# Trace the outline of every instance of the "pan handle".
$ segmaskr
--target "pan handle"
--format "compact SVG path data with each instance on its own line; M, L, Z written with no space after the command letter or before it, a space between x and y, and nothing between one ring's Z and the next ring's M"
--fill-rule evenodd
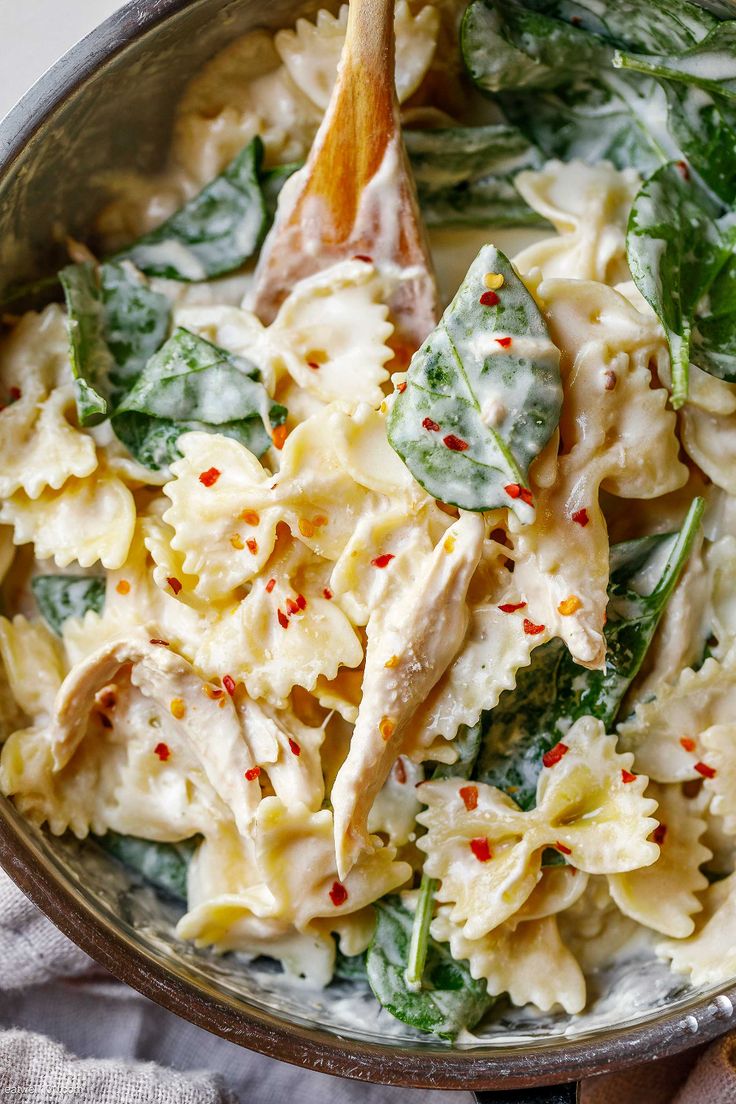
M579 1100L580 1084L575 1082L558 1085L491 1091L482 1091L474 1093L476 1104L576 1104Z

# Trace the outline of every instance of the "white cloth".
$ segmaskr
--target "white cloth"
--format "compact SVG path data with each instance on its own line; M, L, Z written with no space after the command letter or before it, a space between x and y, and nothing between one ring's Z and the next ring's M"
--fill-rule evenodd
M0 1104L281 1104L288 1099L307 1104L471 1104L469 1093L396 1089L344 1080L290 1066L245 1050L187 1023L108 976L57 930L0 870Z

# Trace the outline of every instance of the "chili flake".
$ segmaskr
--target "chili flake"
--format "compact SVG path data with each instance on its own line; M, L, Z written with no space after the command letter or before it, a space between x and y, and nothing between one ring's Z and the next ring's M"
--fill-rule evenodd
M274 577L270 578L265 587L266 593L271 593L275 587L276 581Z
M502 348L506 348L510 347L512 343L512 338L509 336L501 338L496 338L496 343L500 345Z
M444 437L443 440L444 445L451 451L462 452L469 448L469 443L450 433Z
M503 275L499 273L488 272L484 274L483 281L485 288L492 290L498 290L504 285L504 279Z
M167 583L174 595L178 595L182 589L182 584L177 578L173 577L167 577Z
M312 519L312 523L315 528L320 528L328 524L329 520L327 516L323 514L319 514Z
M335 881L332 886L329 892L329 896L334 906L339 907L343 905L348 899L348 892L344 885L339 881Z
M522 601L517 603L506 603L498 606L498 609L502 612L507 614L515 612L526 607L527 605L526 601Z
M153 645L168 647L171 646L169 642L163 639L157 638L151 638L149 642L152 646Z
M292 738L288 738L289 747L291 751L295 756L299 757L301 753L301 748L299 744L294 740Z
M278 450L282 449L288 435L288 430L285 423L274 428L272 432L272 440L275 448Z
M186 707L184 701L180 698L174 698L170 703L170 713L177 719L182 719L186 713Z
M528 635L538 635L545 631L545 626L542 624L536 624L526 617L523 622L523 626L524 632Z
M373 263L373 259L370 255L360 254L356 254L353 259L361 261L365 263L371 264Z
M523 487L517 483L505 485L504 490L509 497L513 499L521 498L522 502L528 505L532 505L532 494L530 489Z
M260 776L261 770L260 766L255 766L245 771L245 779L248 781L252 781L256 779Z
M476 859L480 862L486 862L490 860L492 856L492 852L487 837L478 837L470 840L469 845L472 852Z
M247 524L251 526L257 526L260 521L260 516L258 512L250 509L246 509L240 515L242 520Z
M256 555L258 552L258 545L255 539L250 538L246 540L246 546L248 550L252 555Z
M459 795L463 802L467 811L473 811L477 808L478 800L478 790L476 786L472 785L468 785L460 788Z
M561 854L570 856L572 853L572 849L560 841L558 841L553 845Z
M631 783L635 781L637 777L635 774L625 769L621 769L621 774L622 782L625 784Z
M154 753L162 763L169 760L171 753L169 746L163 742L159 742L154 749Z
M236 550L244 550L244 544L241 536L237 533L230 536L229 540L232 547Z
M323 590L323 597L327 600L331 600L333 596L332 592L329 588L325 587Z
M313 523L309 520L300 518L298 522L299 533L306 538L312 538L315 532Z
M121 595L127 595L130 591L130 584L126 579L122 579L118 581L116 587L116 591Z
M716 769L700 761L694 764L694 770L701 774L704 778L711 779L715 777L717 772Z
M297 594L296 602L299 610L304 611L307 605L307 600L302 593Z
M586 508L581 508L581 509L572 513L571 518L574 522L584 527L589 523L589 516Z
M382 569L388 566L389 563L395 558L394 554L388 553L380 555L372 560L371 561L371 565L377 568Z
M687 164L684 160L680 160L676 162L676 167L684 180L689 181L690 177L690 173L689 168Z
M577 595L571 595L558 605L558 611L561 615L566 616L572 615L582 607L582 603L580 599Z
M236 688L236 684L233 678L229 674L225 674L222 679L223 685L229 696L234 696Z
M481 295L479 301L482 306L493 306L499 303L499 298L495 291L491 290L488 290Z
M206 487L210 487L214 485L221 475L221 471L214 466L199 474L199 480L202 485Z
M391 718L384 716L381 721L379 727L380 735L385 742L389 741L393 735L395 730L395 723Z
M402 382L397 385L396 391L397 390L402 395L405 391L407 387L407 383L406 382Z
M320 364L315 361L307 361L307 365L310 369L315 370L319 370L320 366Z
M11 402L15 402L20 400L22 393L20 387L14 386L9 389L9 395Z
M679 742L685 751L690 753L694 752L696 748L696 744L695 740L689 737L682 737Z
M653 841L660 846L662 845L667 833L667 826L664 824L659 824L654 830L651 837Z
M288 614L291 616L298 614L300 611L299 607L296 601L289 596L286 601L286 606Z
M558 763L569 750L569 746L561 742L559 742L543 754L542 761L544 768L550 768Z
M425 417L422 422L422 427L429 431L436 432L440 431L440 425L428 417Z
M283 629L288 630L289 622L288 618L284 612L279 608L277 611L277 618L280 625Z

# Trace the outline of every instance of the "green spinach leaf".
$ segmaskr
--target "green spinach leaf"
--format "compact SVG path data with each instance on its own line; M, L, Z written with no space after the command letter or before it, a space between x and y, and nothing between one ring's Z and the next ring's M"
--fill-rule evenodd
M531 665L519 671L515 689L503 693L497 706L485 716L483 742L475 777L504 790L525 810L535 804L537 783L544 753L564 737L570 726L582 716L594 716L611 728L625 694L641 666L663 612L689 555L702 518L704 500L694 499L679 534L647 537L612 547L608 616L605 632L607 645L606 667L600 672L576 666L564 645L558 638L534 651Z
M261 382L258 369L248 361L231 354L183 328L178 328L156 355L151 358L135 384L121 402L112 419L114 431L136 458L144 465L155 470L164 468L179 455L176 443L180 434L192 430L220 433L232 437L259 456L271 445L271 429L286 419L286 409L272 401Z
M726 21L715 26L701 42L678 54L636 54L617 51L614 56L613 63L615 67L645 74L670 81L680 82L715 93L724 99L736 103L736 22Z
M82 425L94 425L105 419L116 402L138 375L147 361L165 340L170 320L170 305L166 297L152 290L131 265L111 262L96 266L91 262L65 267L59 274L66 300L72 369L74 377L78 415Z
M710 374L729 382L736 382L736 257L732 256L720 271L710 287L707 298L707 307L695 316L691 345L691 358L693 363Z
M177 843L160 843L109 831L103 836L94 837L101 847L121 862L136 872L157 889L178 900L187 901L187 882L189 865L200 841L198 837Z
M627 254L632 276L639 290L655 311L666 331L671 357L672 387L672 406L678 409L687 398L692 321L700 301L727 260L730 250L728 238L718 226L715 211L707 196L673 164L664 166L645 182L636 197L630 215L627 233Z
M509 504L524 518L531 507L518 495L514 499L505 488L511 485L525 487L529 465L548 441L558 423L562 397L559 369L559 352L551 342L541 313L507 258L492 246L483 247L439 324L411 360L405 392L398 394L388 421L388 440L422 486L441 501L478 512ZM498 291L488 290L485 278L488 273L504 278Z
M550 17L560 19L601 38L613 45L641 52L684 50L703 39L719 21L712 13L691 0L613 0L607 4L596 0L524 0L525 6Z
M488 995L485 979L474 981L466 963L453 959L446 945L429 939L425 976L428 987L420 990L412 990L406 982L405 970L412 927L412 917L396 897L387 897L377 903L377 927L367 954L366 965L369 984L380 1004L397 1019L418 1029L452 1041L462 1029L473 1029L495 1000Z
M261 184L260 169L263 153L262 141L257 136L235 157L223 172L160 226L117 254L115 259L127 258L146 274L187 282L203 281L239 268L258 249L267 228L268 212ZM269 195L272 201L274 192L278 193L277 176L269 179Z
M69 617L82 618L89 609L101 614L104 605L106 584L104 578L66 575L39 575L31 579L31 588L42 617L57 635L61 635L63 624Z

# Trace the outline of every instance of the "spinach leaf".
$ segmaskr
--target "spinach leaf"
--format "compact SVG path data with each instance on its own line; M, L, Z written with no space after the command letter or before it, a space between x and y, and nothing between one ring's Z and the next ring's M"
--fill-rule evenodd
M160 843L108 831L105 835L94 837L101 847L125 865L138 873L155 888L178 900L187 901L187 881L189 865L199 843L199 837L177 843Z
M90 262L65 267L58 275L65 295L72 367L79 419L82 425L94 425L105 419L116 402L165 339L170 319L170 305L166 297L152 290L131 265L110 262L97 266Z
M693 363L710 374L730 382L736 382L736 258L732 256L721 270L711 285L707 297L707 309L695 316L691 347L691 358Z
M471 127L454 127L420 131L404 131L404 141L410 158L424 220L427 225L475 225L490 224L501 226L546 224L544 219L528 206L514 187L513 176L522 170L541 167L543 160L538 151L517 128L502 124Z
M466 963L453 959L446 945L429 939L425 977L430 987L414 991L406 983L405 970L412 927L412 916L401 904L397 897L387 897L377 903L377 927L366 957L366 966L369 984L380 1004L397 1019L418 1029L452 1041L462 1029L474 1027L492 1004L494 999L488 995L485 979L474 981Z
M439 324L412 358L405 391L397 396L388 421L388 440L422 486L439 500L478 512L509 504L525 518L530 508L521 497L511 498L505 488L510 485L525 486L529 465L548 441L558 423L562 397L559 369L559 352L551 342L541 313L507 258L492 246L483 247ZM487 290L486 275L492 282L504 281L497 291Z
M736 110L719 98L684 85L665 82L663 86L668 106L668 123L669 129L682 154L682 159L693 167L705 185L725 206L730 207L736 202Z
M272 222L277 210L278 201L282 188L291 175L302 167L302 162L292 162L276 166L270 169L261 171L259 177L268 219L268 225Z
M727 238L720 230L715 219L716 212L705 194L674 165L665 165L644 183L635 199L630 215L627 233L627 254L632 276L639 290L655 311L666 332L671 356L672 386L672 404L677 410L687 398L692 320L699 302L726 261L730 248Z
M627 48L640 52L684 50L703 39L718 22L714 15L691 0L615 0L609 3L602 3L598 0L524 0L525 6L553 18L561 19L622 48Z
M147 467L157 470L163 468L179 455L176 444L179 434L195 429L225 434L237 440L259 456L271 445L271 429L285 420L286 408L272 402L260 380L259 370L245 359L235 356L181 327L148 362L134 386L123 399L112 419L114 431L136 458Z
M166 277L183 282L202 281L238 269L259 247L267 228L268 214L259 176L264 147L259 137L255 137L231 162L223 172L160 226L117 254L115 259L127 258L148 275Z
M614 56L613 63L615 67L687 84L716 93L724 99L736 102L736 22L726 21L715 26L701 42L678 54L635 54L617 51Z
M89 609L101 614L104 605L106 584L104 578L66 575L39 575L31 579L31 588L42 617L57 635L61 635L63 624L70 617L81 618Z
M334 973L335 978L352 981L361 981L367 983L368 979L366 965L366 952L356 955L348 956L343 954L338 947L336 954Z
M525 810L534 806L543 753L564 737L570 726L583 715L597 717L609 728L614 722L625 693L641 667L662 614L688 558L701 521L705 501L697 497L693 502L678 534L647 537L612 547L608 615L605 631L607 646L606 665L603 671L588 670L576 665L562 642L556 639L534 651L532 665L519 671L515 689L503 693L497 706L484 717L484 738L475 777L503 789Z

